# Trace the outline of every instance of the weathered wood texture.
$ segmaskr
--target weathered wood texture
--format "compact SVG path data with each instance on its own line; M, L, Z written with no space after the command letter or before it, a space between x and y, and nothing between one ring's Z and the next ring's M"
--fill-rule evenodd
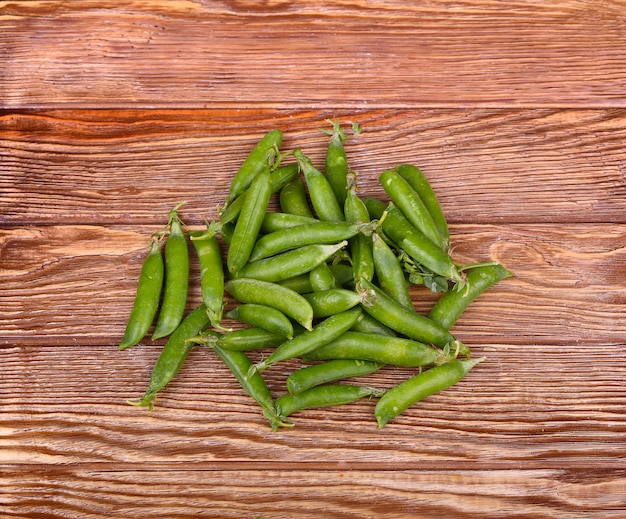
M48 517L401 518L626 518L626 324L626 95L626 5L623 1L487 2L147 1L143 2L49 1L0 2L0 491L0 517ZM387 198L376 179L384 169L405 161L420 165L436 190L451 225L454 258L461 263L498 260L516 274L483 294L454 325L454 333L487 359L456 386L409 409L381 431L373 416L374 401L298 413L294 429L272 432L258 408L209 349L195 348L174 382L161 393L152 412L125 404L142 395L163 341L117 351L150 233L162 227L168 209L186 199L181 215L194 228L214 215L239 164L264 132L277 126L285 132L284 150L300 147L321 167L328 138L319 131L327 118L359 122L365 131L346 145L351 167L360 174L361 193ZM358 382L389 388L415 371L386 367ZM275 397L285 391L285 377L300 361L288 361L263 372ZM437 297L420 288L411 290L417 311L426 313ZM193 259L189 309L200 301L197 265Z

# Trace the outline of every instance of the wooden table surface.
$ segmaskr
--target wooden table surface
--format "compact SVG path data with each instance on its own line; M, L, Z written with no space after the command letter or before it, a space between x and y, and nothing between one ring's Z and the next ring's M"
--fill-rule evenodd
M32 518L158 517L291 518L626 518L626 59L626 4L623 0L419 1L222 0L66 1L0 1L0 516ZM363 195L385 196L376 179L384 169L405 161L419 165L432 183L451 225L454 258L460 262L498 260L515 274L480 297L454 326L453 333L486 359L459 384L416 405L381 431L373 418L373 401L297 414L295 428L272 432L252 401L209 349L194 349L175 381L163 391L153 412L125 404L143 393L163 341L118 351L150 233L162 226L168 208L187 199L180 216L193 227L214 216L235 170L264 132L277 126L285 133L283 149L302 148L321 168L328 138L320 130L328 118L359 122L364 132L346 143L351 168L360 174ZM264 373L275 396L296 362L285 362ZM386 368L368 380L387 388L406 377L412 370ZM436 297L417 287L412 292L417 311L426 312ZM200 301L197 265L192 262L191 308Z

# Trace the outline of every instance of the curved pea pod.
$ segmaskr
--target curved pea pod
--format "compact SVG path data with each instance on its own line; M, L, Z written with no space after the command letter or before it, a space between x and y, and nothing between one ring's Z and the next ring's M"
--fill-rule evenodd
M409 294L408 283L405 276L404 270L397 257L393 251L381 237L376 232L372 236L374 269L380 288L384 291L391 297L402 305L410 309L414 309L413 303Z
M246 193L241 211L233 232L227 254L227 264L229 272L234 273L241 269L247 262L255 243L272 194L269 181L269 171L266 169L257 175L250 188Z
M216 338L215 342L222 348L233 351L248 351L275 347L281 344L287 340L285 336L273 333L261 328L255 327L251 327L230 331Z
M225 286L226 292L239 301L243 303L254 303L268 306L279 310L300 324L308 330L312 330L313 311L308 301L300 294L290 289L277 284L254 279L238 278L227 282Z
M402 164L395 169L411 186L423 202L431 216L441 238L444 250L448 250L450 239L447 221L438 199L432 187L420 169L413 165L409 164Z
M473 367L486 358L482 357L474 359L462 360L454 359L438 366L433 367L410 378L388 390L379 400L375 408L375 415L380 428L383 428L386 424L411 406L429 396L442 391L461 381Z
M351 403L364 397L379 396L383 394L381 390L374 388L362 386L343 384L326 384L313 387L300 393L293 395L288 393L281 396L275 401L276 414L283 419L299 410L335 406Z
M446 329L450 329L469 305L472 302L480 295L493 285L502 280L512 276L512 273L499 264L489 265L479 266L470 270L466 273L465 286L446 292L437 302L428 315L430 319L438 323Z
M295 163L283 166L282 166L270 172L270 188L272 193L279 191L297 175L299 171L299 166ZM245 192L244 192L236 198L221 211L219 221L223 224L234 222L238 217L242 208L245 196Z
M349 330L361 313L361 309L357 307L327 318L314 326L312 330L304 332L285 342L276 348L268 358L254 365L256 370L263 370L278 362L300 357L330 342Z
M309 217L280 212L267 212L264 217L261 228L262 233L267 234L291 227L321 222L318 219Z
M357 290L362 296L362 306L365 311L380 322L395 331L419 342L435 345L442 348L449 344L454 344L458 342L449 331L434 321L403 306L394 300L378 287L364 279L359 279L357 283Z
M254 327L261 328L273 334L288 338L292 338L294 333L293 326L291 322L284 313L274 308L265 305L253 304L244 304L235 307L227 313L227 317L241 321Z
M237 172L234 177L229 188L227 199L227 203L229 203L246 190L252 183L258 174L267 169L271 168L278 154L278 149L282 143L282 131L275 129L266 133L260 141L255 146Z
M164 275L164 265L160 241L153 239L149 252L142 265L134 302L119 349L123 350L140 342L147 333L154 320L158 310Z
M345 221L342 209L337 200L330 184L327 179L318 169L314 167L309 158L304 155L301 150L294 150L293 154L297 161L304 176L308 188L309 196L315 213L320 220L329 221Z
M304 273L308 273L315 268L326 261L338 251L346 246L348 242L344 241L339 243L330 245L322 244L308 245L257 261L248 263L235 273L237 277L242 277L256 279L271 282L276 282L291 278Z
M214 344L212 347L213 350L230 370L246 393L258 403L262 410L263 415L269 422L275 432L279 427L292 426L284 421L276 414L275 404L269 389L265 381L259 373L255 373L250 376L248 376L252 363L244 352L238 351L227 350Z
M175 209L170 214L170 228L165 247L165 283L162 302L152 338L154 340L164 337L172 333L182 321L186 307L189 281L189 254L187 241Z
M221 330L221 321L223 313L224 301L224 272L221 249L219 242L216 236L203 233L193 233L191 236L191 241L194 246L198 257L200 268L200 275L202 299L207 308L207 312L212 326Z
M309 217L314 217L313 213L309 205L303 182L299 177L296 177L282 188L279 195L279 204L281 211L285 213Z
M346 153L343 142L348 138L345 133L341 128L339 121L326 121L333 125L333 129L329 132L330 136L325 159L325 174L338 202L341 208L345 202L347 187L347 178L349 171L348 162Z
M328 317L348 310L358 305L361 301L361 296L354 291L341 288L335 288L326 290L303 294L303 296L310 304L313 310L314 319Z
M448 244L440 234L438 229L429 211L420 197L406 180L395 170L386 170L380 175L379 180L384 189L391 199L394 204L414 227L418 229L431 241L446 251Z
M376 372L385 365L381 363L350 359L333 359L325 362L316 364L299 369L289 375L286 380L286 385L289 393L295 395L316 386L329 383L367 375Z
M309 273L311 287L314 292L318 292L340 287L330 266L326 263L322 263Z
M462 277L449 254L430 240L410 223L394 205L389 204L385 217L380 221L384 233L396 246L404 251L419 264L425 267L434 273L454 282L464 281Z
M371 236L360 233L349 240L351 258L353 263L354 279L365 278L371 281L374 275L373 245ZM346 220L355 224L362 224L369 221L369 213L364 203L356 194L356 175L349 175L348 180L350 186L346 193L346 197L344 207L344 212Z
M143 397L137 402L128 401L128 404L147 407L151 410L158 392L164 388L177 374L194 345L189 339L196 337L203 329L207 327L210 321L204 303L188 314L185 318L170 336L163 348L154 366L148 388Z
M250 261L254 262L293 249L308 245L323 244L333 244L354 237L362 227L345 222L328 222L314 221L316 222L286 228L261 236L257 241L250 256Z
M418 367L444 363L450 357L438 349L411 339L383 336L377 334L348 331L345 334L331 342L313 351L305 356L306 360L357 359L398 366L411 367Z

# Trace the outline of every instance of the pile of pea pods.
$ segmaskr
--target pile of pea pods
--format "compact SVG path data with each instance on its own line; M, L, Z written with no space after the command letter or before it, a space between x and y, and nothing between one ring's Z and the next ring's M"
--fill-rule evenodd
M206 223L206 229L190 231L179 218L180 203L170 211L165 229L153 235L151 247L142 267L135 299L119 349L126 349L142 341L154 323L153 340L167 337L144 396L128 403L152 409L157 395L176 376L193 347L209 347L231 371L240 385L257 403L273 430L294 425L291 415L304 409L347 404L363 398L375 400L374 415L381 429L413 404L458 382L485 357L471 358L470 349L449 331L468 305L487 289L512 274L497 262L460 266L452 259L447 221L432 187L418 167L407 163L381 173L379 180L390 201L358 195L358 175L350 170L344 145L348 136L338 121L328 121L333 127L325 132L329 137L323 173L300 149L281 153L282 131L272 129L256 144L234 176L218 218ZM406 380L391 388L373 388L358 379L387 366L412 368ZM278 363L299 358L301 366L287 376L284 392L275 398L263 377L263 371ZM195 250L200 268L202 304L185 316L190 276L190 254ZM426 285L431 291L442 293L427 315L416 312L409 290L415 284ZM247 352L262 349L272 352L254 364ZM272 197L277 197L278 210L270 211ZM361 129L352 124L353 135Z

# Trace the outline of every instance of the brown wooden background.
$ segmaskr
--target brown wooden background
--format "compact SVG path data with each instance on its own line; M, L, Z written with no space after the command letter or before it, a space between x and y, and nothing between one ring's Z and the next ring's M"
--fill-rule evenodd
M626 518L626 185L626 1L414 1L213 1L209 0L71 1L0 1L0 517L96 517L353 518ZM371 401L340 408L300 413L295 429L273 433L226 369L206 350L194 350L178 377L162 394L153 413L124 404L143 393L161 343L117 351L150 232L160 227L169 207L187 199L182 217L193 226L214 215L235 169L264 132L277 126L285 132L284 150L300 146L321 166L327 140L319 130L327 117L359 122L365 131L347 144L350 166L361 174L364 194L382 195L376 177L385 168L404 161L418 164L430 179L449 218L458 261L499 260L516 274L477 300L455 326L455 335L489 358L457 386L414 407L382 431L376 428ZM293 362L266 371L271 390L278 394ZM408 375L404 370L386 369L369 378L385 388ZM426 311L435 299L421 290L413 291L417 309ZM196 264L194 268L190 306L200 301Z

